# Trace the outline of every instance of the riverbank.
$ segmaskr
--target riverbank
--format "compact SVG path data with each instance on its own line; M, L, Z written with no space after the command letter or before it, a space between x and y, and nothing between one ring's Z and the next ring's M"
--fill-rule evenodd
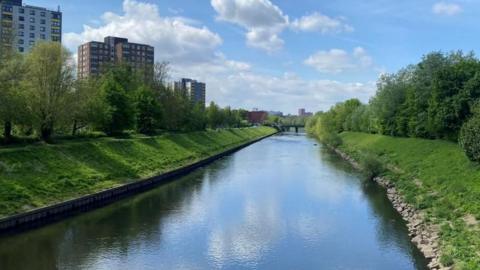
M346 132L340 135L343 144L337 148L358 163L362 163L366 156L374 156L386 169L376 181L386 187L389 198L408 223L413 242L434 262L429 265L433 269L440 269L440 264L447 267L454 266L454 269L480 269L480 228L479 224L480 216L480 166L469 161L463 152L456 144L444 141L403 138L399 138L361 133Z
M169 134L152 137L138 137L131 139L104 138L84 141L63 143L55 145L35 145L23 147L0 149L0 217L5 217L34 210L35 209L59 203L138 181L181 168L262 137L275 133L275 129L264 127L254 128L234 129L176 134Z

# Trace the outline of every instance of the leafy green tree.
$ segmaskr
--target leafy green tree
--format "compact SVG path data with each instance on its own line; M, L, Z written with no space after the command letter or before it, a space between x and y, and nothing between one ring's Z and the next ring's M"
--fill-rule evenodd
M158 100L155 95L150 89L145 86L139 88L136 94L135 102L136 110L136 128L139 133L148 134L153 134L158 124L162 117L162 112Z
M98 79L94 77L91 77L87 79L77 80L74 85L74 90L70 96L71 101L69 102L70 106L71 124L71 132L72 136L76 135L78 131L87 128L88 126L92 126L101 121L100 119L106 112L106 110L102 110L100 105L101 101L100 83Z
M133 103L130 97L124 89L121 84L117 82L115 77L110 74L104 77L101 89L102 100L104 105L99 107L105 108L103 118L101 122L101 127L104 132L109 135L121 134L124 130L133 128L135 121L135 112Z
M220 107L212 101L206 110L206 115L208 127L214 129L220 127L223 123L223 116Z
M25 76L26 68L23 57L19 54L14 52L9 52L8 54L4 52L0 56L0 122L4 122L4 137L6 144L12 141L12 132L14 123L25 123L29 117L27 103L26 105L25 89L23 82Z
M57 125L67 118L70 106L69 101L69 96L71 93L74 79L70 53L60 44L56 42L39 42L31 51L27 57L27 65L28 69L27 74L26 86L28 90L28 102L34 117L34 122L38 128L41 138L48 142L54 133Z

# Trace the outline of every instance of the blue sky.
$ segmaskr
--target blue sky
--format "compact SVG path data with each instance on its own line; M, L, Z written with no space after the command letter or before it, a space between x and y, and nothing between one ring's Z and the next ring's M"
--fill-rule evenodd
M60 5L64 14L63 30L65 46L75 53L75 48L81 43L92 39L101 40L104 35L124 36L135 42L144 42L155 46L157 60L171 62L173 80L179 77L190 77L207 82L207 98L226 106L275 110L293 113L299 108L304 107L311 111L325 110L330 106L347 98L357 97L365 102L375 93L375 83L380 73L393 72L407 65L419 61L424 54L433 51L478 51L480 2L473 0L440 1L432 0L409 0L401 1L371 0L367 1L345 0L328 1L308 0L112 0L105 1L78 0L23 0L27 4L55 8Z

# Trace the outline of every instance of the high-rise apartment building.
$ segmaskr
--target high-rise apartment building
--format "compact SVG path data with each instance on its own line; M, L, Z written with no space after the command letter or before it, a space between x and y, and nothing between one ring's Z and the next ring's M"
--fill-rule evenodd
M132 67L135 71L144 72L147 74L153 73L154 59L154 47L145 44L129 43L127 38L112 37L111 36L104 38L104 42L92 41L79 46L78 49L78 79L86 78L92 75L98 75L102 73L102 68L106 65L116 63L125 63Z
M40 40L48 41L61 42L62 26L62 15L60 8L56 11L48 10L45 8L27 5L23 5L22 0L0 0L0 35L2 38L2 43L15 46L20 53L29 52L36 42Z
M307 111L303 108L302 108L298 110L298 115L301 116L307 116L305 117L311 116L314 114L310 112L305 112Z
M173 87L174 91L182 93L192 101L192 103L199 103L205 106L206 100L206 84L202 82L199 82L195 80L184 78L181 79L181 80L173 83Z

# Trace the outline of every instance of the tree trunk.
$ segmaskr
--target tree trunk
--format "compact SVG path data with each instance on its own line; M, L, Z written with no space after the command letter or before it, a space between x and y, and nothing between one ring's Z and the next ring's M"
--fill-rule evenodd
M46 122L42 123L40 130L41 134L41 138L46 142L50 142L51 137L53 133L53 124L49 121L44 121Z
M4 124L4 138L6 143L9 143L11 141L12 137L12 122L10 121L6 121Z
M74 120L72 130L72 136L76 136L77 128L77 120Z

